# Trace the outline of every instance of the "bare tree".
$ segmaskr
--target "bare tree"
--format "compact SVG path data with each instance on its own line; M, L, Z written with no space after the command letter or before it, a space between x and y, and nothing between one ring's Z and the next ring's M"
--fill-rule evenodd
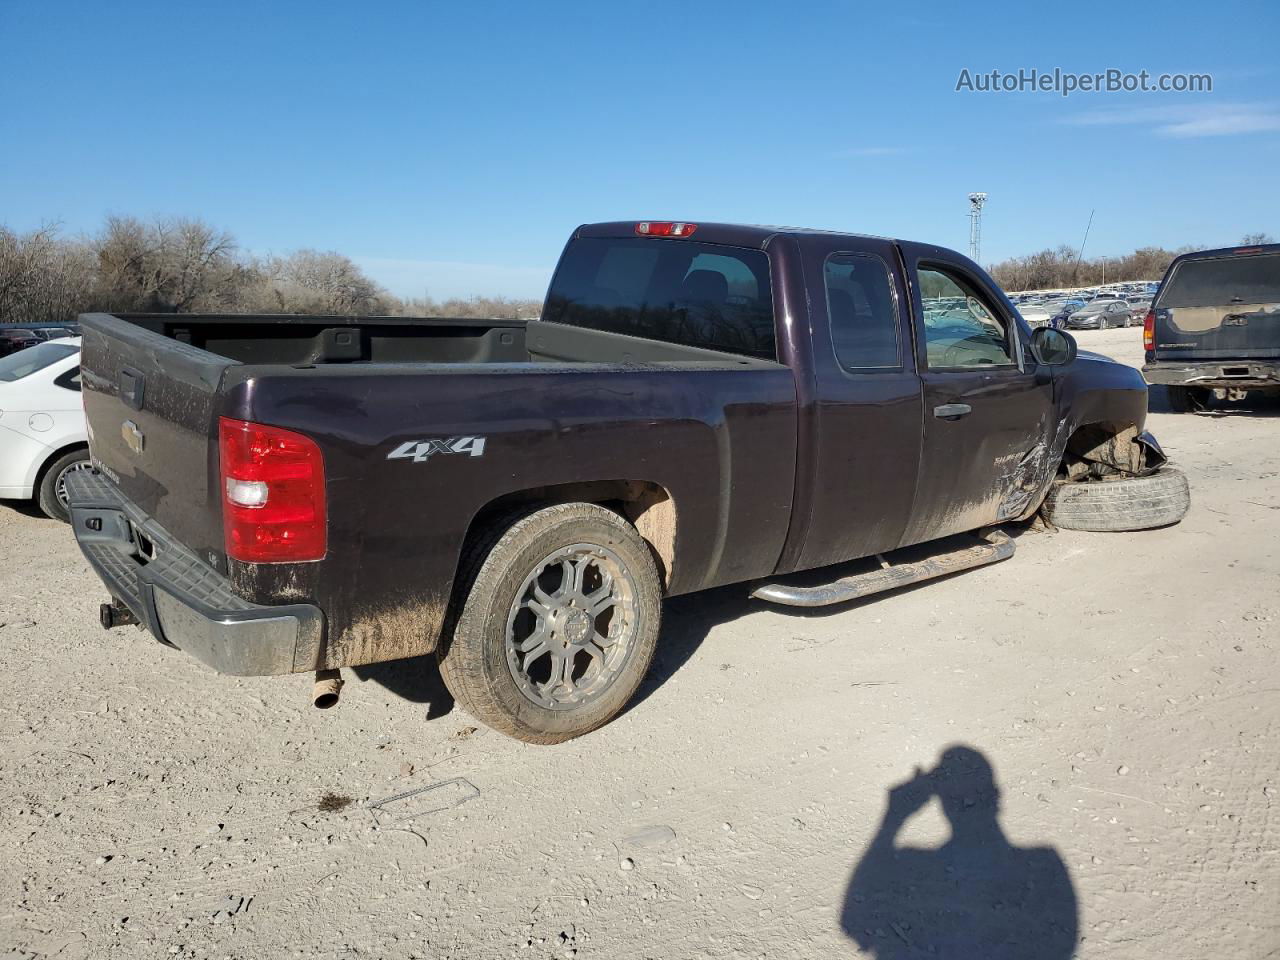
M1275 241L1272 236L1264 232L1258 232L1254 233L1248 233L1243 236L1240 242L1244 246L1250 246L1274 243Z
M163 274L162 286L169 309L175 312L187 312L199 307L215 309L232 298L237 265L234 258L236 246L230 234L216 229L198 219L178 219L158 222L155 229L159 244Z
M467 318L529 319L538 317L542 308L542 300L500 297L476 297L467 298L452 298L442 301L429 298L415 298L402 302L400 313L412 316L439 316Z
M102 309L188 312L197 309L216 309L234 301L240 266L235 256L236 246L231 235L195 218L159 219L148 225L135 218L111 216L96 241L98 256L98 304Z
M1011 290L1047 289L1097 285L1101 283L1159 279L1177 254L1194 248L1184 248L1174 251L1156 247L1141 248L1122 257L1100 257L1076 263L1076 252L1065 243L1054 250L1047 249L1028 256L1006 260L991 267L990 273L1003 288Z
M13 322L65 323L71 319L89 296L93 281L92 254L82 242L60 240L56 226L49 225L22 235L0 226L0 321Z

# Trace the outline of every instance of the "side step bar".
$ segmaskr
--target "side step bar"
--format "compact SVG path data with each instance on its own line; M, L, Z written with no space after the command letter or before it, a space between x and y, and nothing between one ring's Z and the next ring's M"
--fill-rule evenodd
M1011 557L1015 550L1015 542L1000 530L991 530L981 535L982 542L970 547L956 550L915 562L892 566L886 565L882 569L848 577L826 584L809 587L799 587L773 583L759 586L750 595L756 598L790 606L813 607L841 603L972 568L997 562Z

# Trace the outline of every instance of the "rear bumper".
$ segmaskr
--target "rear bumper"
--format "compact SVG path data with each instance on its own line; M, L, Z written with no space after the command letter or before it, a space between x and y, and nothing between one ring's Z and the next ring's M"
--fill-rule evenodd
M1254 360L1226 361L1221 360L1184 362L1156 360L1143 365L1142 373L1150 384L1238 388L1280 387L1280 361L1258 361Z
M248 602L233 592L228 581L122 496L114 484L100 474L81 472L67 477L72 527L80 548L113 597L128 608L158 640L190 654L220 673L245 676L286 674L314 670L319 660L324 628L323 614L313 605L264 606Z

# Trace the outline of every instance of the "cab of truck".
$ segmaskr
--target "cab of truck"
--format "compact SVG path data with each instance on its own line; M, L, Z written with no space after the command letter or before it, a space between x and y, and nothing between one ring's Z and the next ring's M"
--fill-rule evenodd
M1142 371L1149 383L1163 385L1175 413L1203 410L1215 401L1242 400L1250 391L1280 392L1280 243L1245 247L1209 250L1182 255L1171 264L1147 313L1144 326L1145 364Z

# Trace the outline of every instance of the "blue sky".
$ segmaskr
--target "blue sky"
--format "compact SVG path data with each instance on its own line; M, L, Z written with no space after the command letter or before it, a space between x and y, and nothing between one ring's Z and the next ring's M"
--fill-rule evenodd
M74 3L2 0L0 12L4 105L0 113L0 222L19 230L58 220L71 233L96 229L106 213L201 216L233 232L244 248L261 253L308 247L346 252L399 295L541 295L567 232L580 222L634 217L795 224L930 240L965 250L967 193L987 191L983 262L1080 240L1091 208L1097 210L1086 254L1121 254L1139 245L1228 244L1255 230L1280 235L1280 62L1280 3L1044 4L1021 2L976 9L974 4L758 3L325 3ZM1087 73L1109 69L1212 73L1213 93L956 93L960 70L1016 72L1020 67Z

